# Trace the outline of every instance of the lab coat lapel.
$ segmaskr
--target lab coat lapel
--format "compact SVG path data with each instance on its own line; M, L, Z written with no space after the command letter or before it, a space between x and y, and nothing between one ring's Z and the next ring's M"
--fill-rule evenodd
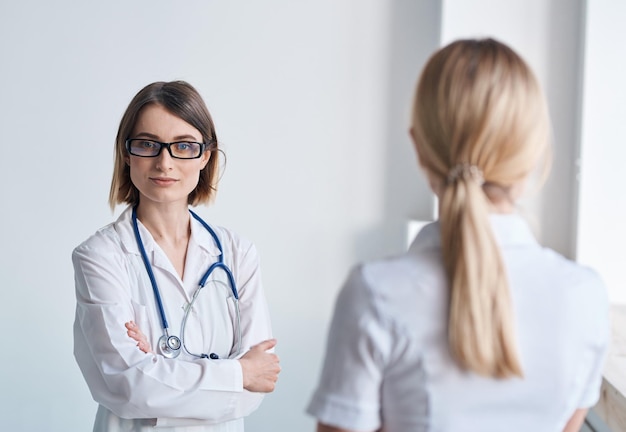
M114 224L115 231L118 235L124 251L129 254L140 255L140 252L134 234L131 217L132 213L132 209L129 205L122 213Z
M183 282L187 290L197 288L199 282L201 278L208 269L211 264L217 260L220 253L218 248L214 240L210 234L199 222L192 218L191 231L191 237L189 242L186 260L184 278Z
M154 240L151 234L139 220L138 227L142 242L147 256L154 270L158 268L167 273L175 281L179 289L187 296L179 276L170 261L166 255ZM124 250L129 254L141 256L140 250L134 233L132 221L132 208L128 207L120 216L115 223L115 229L118 234Z

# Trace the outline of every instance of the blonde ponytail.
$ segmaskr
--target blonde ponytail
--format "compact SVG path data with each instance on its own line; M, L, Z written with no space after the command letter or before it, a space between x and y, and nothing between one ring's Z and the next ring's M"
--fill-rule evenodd
M512 314L507 280L501 257L490 227L488 217L488 203L480 184L474 179L461 178L446 187L441 198L441 212L440 223L443 260L450 286L449 317L448 335L451 353L461 367L482 375L500 378L522 375L522 369L518 359L511 322Z
M449 284L449 300L448 334L450 353L461 368L484 376L503 378L524 375L516 343L513 311L506 272L500 251L493 234L489 218L490 202L482 183L505 190L526 178L535 167L548 144L549 121L544 99L534 75L520 57L504 44L491 39L457 41L436 52L427 63L419 80L414 105L412 130L421 165L439 186L441 242L442 256Z

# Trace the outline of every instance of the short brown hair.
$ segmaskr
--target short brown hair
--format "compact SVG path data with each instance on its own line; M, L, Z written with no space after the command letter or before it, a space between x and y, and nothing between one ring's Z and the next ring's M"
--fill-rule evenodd
M153 104L161 106L174 115L180 118L194 127L201 133L204 143L208 144L206 150L211 152L209 161L200 173L198 183L195 189L189 194L188 202L191 206L210 202L215 196L217 183L219 176L219 163L218 156L220 151L213 121L207 107L202 98L195 88L185 81L174 81L170 82L155 82L148 85L139 91L131 101L121 120L115 143L115 162L109 197L109 204L112 209L118 204L125 203L135 206L139 201L139 192L132 182L130 175L130 169L125 160L128 155L124 144L134 129L140 112L145 106Z

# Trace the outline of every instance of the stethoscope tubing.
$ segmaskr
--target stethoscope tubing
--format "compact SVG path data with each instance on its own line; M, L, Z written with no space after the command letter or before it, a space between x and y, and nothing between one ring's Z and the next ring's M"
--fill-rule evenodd
M140 252L152 286L165 336L165 340L169 348L176 351L182 346L184 351L193 356L201 358L220 358L212 353L209 355L192 353L186 348L184 340L184 333L187 320L194 303L201 290L205 285L208 279L215 269L220 268L225 272L228 278L230 288L233 295L237 322L236 346L235 353L239 354L241 350L242 339L241 328L241 321L239 305L239 297L234 278L232 272L224 262L222 245L217 235L213 229L193 211L189 210L190 214L210 233L214 240L219 251L218 261L212 264L207 270L199 281L199 285L186 308L181 326L181 338L174 336L170 337L169 332L169 328L163 304L155 277L141 238L138 226L136 211L136 205L132 210L132 223L134 232ZM169 341L172 337L178 341L178 348L170 347Z
M159 311L162 326L166 333L169 328L161 297L159 292L154 274L142 241L138 226L136 212L136 206L134 206L132 210L132 216L133 228L139 249L152 286Z
M200 280L199 284L202 288L215 268L220 267L225 271L229 279L231 290L235 299L239 301L239 296L236 287L233 275L229 268L224 264L223 259L223 251L221 243L217 235L211 227L201 218L193 211L189 210L191 214L197 221L201 223L206 230L210 233L214 240L220 252L217 262L212 264L208 269Z
M196 354L189 351L186 346L184 337L187 320L191 309L200 291L204 287L199 287L194 293L191 301L186 308L181 325L181 341L182 347L186 353L199 358L208 358L215 359L212 353L208 355L204 353L200 354ZM241 325L239 303L238 299L234 299L235 313L237 321L237 328L238 330L235 335L236 339L235 348L235 353L238 355L241 351L242 338L241 331Z

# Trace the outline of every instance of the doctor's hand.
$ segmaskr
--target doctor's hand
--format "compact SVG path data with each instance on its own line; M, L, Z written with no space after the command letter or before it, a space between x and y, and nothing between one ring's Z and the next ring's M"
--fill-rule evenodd
M127 335L136 341L137 341L137 347L145 353L153 353L153 352L149 343L146 336L142 332L139 328L134 321L130 321L124 324L127 330Z
M275 346L277 342L276 339L268 339L254 346L243 356L239 359L243 373L243 385L246 390L253 392L267 393L274 391L280 370L279 359L276 354L265 352Z

